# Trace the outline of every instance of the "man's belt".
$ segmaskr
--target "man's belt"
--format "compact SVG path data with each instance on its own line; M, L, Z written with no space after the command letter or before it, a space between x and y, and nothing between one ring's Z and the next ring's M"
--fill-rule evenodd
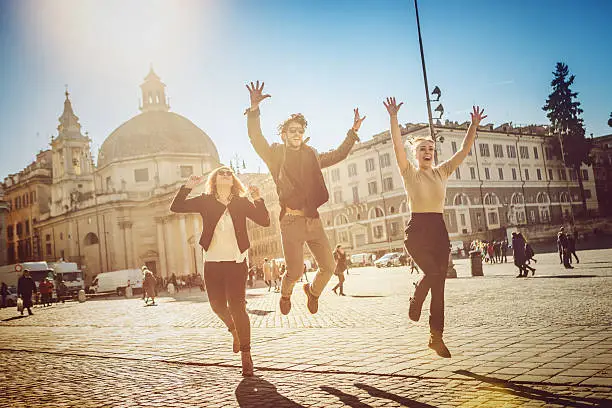
M287 207L285 212L287 213L285 214L300 216L304 216L305 214L303 210L298 210L292 209Z

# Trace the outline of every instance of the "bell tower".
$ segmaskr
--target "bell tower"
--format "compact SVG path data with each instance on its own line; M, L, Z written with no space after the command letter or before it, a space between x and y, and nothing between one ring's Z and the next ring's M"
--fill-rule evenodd
M145 78L145 82L140 85L142 93L142 105L139 109L143 112L160 111L168 112L170 107L166 99L165 90L166 85L162 82L159 77L154 71L152 65L151 65L149 73Z
M53 179L50 211L52 217L75 210L92 195L94 190L93 165L90 148L91 138L81 133L81 127L78 117L74 114L68 91L66 89L63 114L59 117L58 135L51 139L51 143L53 170Z

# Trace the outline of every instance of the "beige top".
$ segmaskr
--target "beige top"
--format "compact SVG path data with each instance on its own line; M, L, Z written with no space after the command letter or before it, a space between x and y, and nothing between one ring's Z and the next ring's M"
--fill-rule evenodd
M203 250L204 261L212 262L233 261L240 263L245 260L248 252L248 249L241 253L236 240L234 225L228 210L226 208L215 228L212 239L208 251Z
M447 180L463 160L458 155L454 155L453 157L437 166L427 170L417 169L409 160L407 167L402 173L405 188L408 195L408 204L412 213L443 213L444 208Z

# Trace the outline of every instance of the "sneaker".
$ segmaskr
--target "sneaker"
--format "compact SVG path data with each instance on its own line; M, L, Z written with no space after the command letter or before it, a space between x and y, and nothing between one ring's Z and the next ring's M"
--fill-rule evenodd
M414 321L418 322L420 318L422 309L422 305L418 305L415 298L411 297L409 301L410 302L409 307L409 318Z
M303 289L307 297L307 307L311 314L316 314L318 310L318 297L314 296L311 292L311 290L310 283L307 283L303 285Z
M290 311L291 309L291 301L289 297L281 297L279 302L280 310L283 315L287 315Z
M450 352L444 343L441 335L437 336L431 335L429 340L428 347L435 351L440 357L447 358L451 358Z

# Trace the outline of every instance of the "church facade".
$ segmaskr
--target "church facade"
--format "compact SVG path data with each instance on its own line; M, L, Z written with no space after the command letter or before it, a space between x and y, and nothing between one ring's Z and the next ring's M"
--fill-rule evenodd
M59 119L58 133L51 143L53 174L48 212L40 215L36 227L40 243L41 259L52 261L60 259L77 262L83 269L87 285L97 273L122 269L138 268L145 264L160 277L178 276L195 272L202 273L202 254L198 244L201 222L197 214L171 214L168 208L179 186L192 173L205 174L219 165L219 157L215 145L205 133L186 118L170 111L165 92L165 86L152 69L141 86L142 100L141 113L125 122L109 135L100 148L96 166L92 161L89 136L82 134L79 119L74 113L68 92L64 104L64 110Z

